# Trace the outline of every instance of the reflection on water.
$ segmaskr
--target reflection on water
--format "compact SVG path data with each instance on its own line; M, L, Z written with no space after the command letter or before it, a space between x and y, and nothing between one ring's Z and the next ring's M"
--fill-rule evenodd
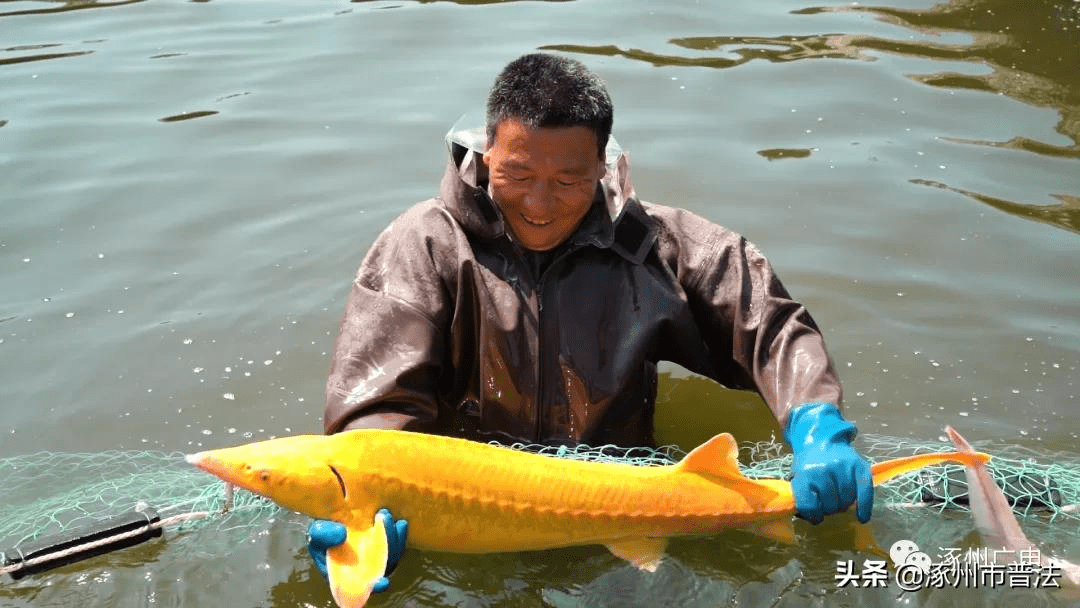
M24 55L12 58L0 59L0 65L6 65L36 61L85 55L91 54L93 51L80 51L82 52L53 53L30 55ZM6 52L24 50L28 47L14 47L3 50ZM39 45L39 49L49 46L61 46L59 45Z
M210 116L218 114L218 111L193 111L165 117L159 119L160 122L176 122Z
M604 573L593 580L567 591L548 586L541 591L544 602L554 608L617 608L661 606L702 607L726 606L735 595L732 585L727 581L700 574L673 559L663 561L655 573L643 573L628 565ZM769 599L782 595L773 589Z
M871 12L890 22L928 34L962 31L973 34L972 44L935 48L939 52L960 60L981 63L991 68L988 73L975 75L947 72L910 76L915 80L937 87L977 90L1003 94L1033 106L1053 108L1061 114L1056 130L1073 141L1069 146L1058 146L1024 137L1015 137L1003 142L952 138L954 142L1019 150L1052 157L1080 159L1080 71L1077 67L1080 33L1080 4L1069 0L1043 0L1021 3L1004 0L954 0L925 10L906 10L887 7L850 7L842 10ZM1076 232L1080 226L1080 213L1077 196L1063 193L1050 193L1062 205L1033 205L1004 199L924 180L912 180L963 194L1005 212ZM897 43L892 51L919 56L923 46ZM854 44L868 46L877 41L865 40Z
M906 75L917 82L940 88L974 90L1006 95L1029 105L1055 109L1062 117L1055 130L1073 141L1068 145L1057 145L1018 135L1005 141L943 137L945 141L978 146L1017 150L1054 158L1080 160L1080 43L1080 3L1070 0L1044 0L1023 4L1010 0L955 0L925 9L904 9L882 6L808 7L791 12L797 15L852 12L873 14L881 21L920 33L920 38L906 40L859 34L839 33L790 36L718 36L669 38L670 45L698 53L720 51L723 56L689 56L608 45L554 44L541 47L548 50L630 58L657 66L686 66L728 69L756 60L780 63L812 59L844 59L873 60L880 52L925 59L964 62L980 66L978 74L949 71ZM940 186L1009 213L1076 232L1077 221L1076 194L1048 193L1062 205L1036 205L1014 202L937 182ZM757 152L768 160L809 157L811 149L770 149ZM962 37L965 42L945 42L940 39ZM911 183L927 184L923 179Z
M1063 117L1057 129L1073 140L1074 146L1016 146L1036 153L1080 157L1080 72L1077 68L1078 37L1080 33L1080 3L1070 1L1019 3L1009 0L956 0L920 11L887 7L850 6L805 8L792 13L810 15L825 12L869 12L888 22L937 38L947 33L970 34L969 44L950 44L925 40L912 41L853 34L825 34L801 36L719 36L669 39L671 45L696 51L722 51L735 57L689 57L607 45L554 44L541 47L550 50L612 56L617 55L658 65L732 68L759 58L773 63L822 58L874 59L868 51L880 51L930 59L967 61L991 67L990 74L976 75L947 72L909 76L928 85L1002 93L1028 104L1058 109Z
M1020 3L1009 0L955 0L923 10L855 6L829 10L844 10L872 12L884 20L924 33L965 32L973 36L972 44L954 46L955 58L982 63L993 69L986 75L946 73L917 77L930 85L968 88L1002 93L1029 104L1058 109L1063 117L1057 129L1074 141L1073 151L1080 142L1080 71L1076 67L1080 21L1080 4L1067 0L1040 0ZM911 49L898 51L919 55L918 47Z
M614 45L589 45L555 44L540 47L544 50L612 56L620 56L661 66L705 67L723 69L737 67L756 59L777 63L809 59L833 58L868 59L858 47L837 41L846 37L839 35L810 35L802 36L763 37L757 36L726 36L671 39L670 43L685 48L699 51L722 50L736 57L686 57L680 55L657 53L639 49L622 49Z
M1080 146L1056 146L1025 137L1018 136L1004 142L998 142L974 139L954 138L949 137L943 139L952 142L985 146L999 148L1021 150L1047 156L1071 159L1080 159Z
M1080 74L1076 64L1080 29L1080 4L1070 0L1018 3L1011 0L955 0L923 10L915 10L876 6L815 7L798 10L792 14L812 15L827 12L864 12L876 14L880 19L934 38L955 32L971 36L970 42L963 44L935 42L924 38L914 41L853 34L826 34L795 36L727 36L670 38L671 45L696 51L722 51L735 57L691 57L604 45L553 44L541 48L559 51L625 57L658 65L733 68L758 58L775 63L825 58L874 59L868 51L880 51L930 59L966 61L991 67L989 74L975 75L950 72L909 76L928 85L974 89L1002 93L1031 105L1055 108L1063 115L1057 130L1074 140L1074 145L1061 151L1073 157L1080 153ZM1054 154L1054 146L1029 151Z
M512 2L532 1L553 2L571 2L575 0L412 0L413 3L426 4L445 2L451 2L455 4L466 5L479 5L500 4ZM402 5L398 3L386 3L385 0L350 0L351 3L379 3L388 4L384 6L378 8L397 8Z
M0 17L57 13L83 9L113 7L141 2L145 0L119 0L111 2L105 2L93 0L37 0L38 4L42 3L53 6L46 8L32 8L12 10L0 12ZM20 5L25 2L16 2ZM31 4L29 1L24 4Z
M771 149L758 150L758 154L771 161L775 160L795 158L805 158L810 156L813 150L804 148L775 148Z
M1062 194L1052 195L1061 201L1061 205L1029 205L1005 200L949 186L943 183L931 180L913 179L912 183L934 187L962 194L987 205L1011 214L1075 232L1080 234L1080 197L1071 196Z

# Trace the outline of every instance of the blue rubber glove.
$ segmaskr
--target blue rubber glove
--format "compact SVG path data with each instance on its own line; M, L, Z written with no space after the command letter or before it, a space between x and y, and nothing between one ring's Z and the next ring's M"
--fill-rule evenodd
M857 432L854 424L844 419L836 406L830 403L809 403L793 409L789 414L785 436L794 453L792 487L799 515L815 524L820 523L826 515L844 511L854 502L858 502L857 515L859 522L866 523L871 517L873 502L873 481L869 463L855 451L851 444Z
M337 522L325 520L315 520L309 526L308 534L309 538L308 550L318 570L324 577L328 577L326 562L326 550L344 542L347 534L345 526ZM386 573L374 585L373 592L381 592L388 589L390 582L387 577L393 572L404 551L406 544L408 524L405 519L395 520L387 509L382 509L377 513L382 515L388 542L388 556Z

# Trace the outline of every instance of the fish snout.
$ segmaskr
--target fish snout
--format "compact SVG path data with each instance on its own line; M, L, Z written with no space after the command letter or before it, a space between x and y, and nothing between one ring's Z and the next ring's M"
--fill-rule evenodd
M211 450L185 455L185 461L225 481L254 492L258 492L263 489L259 486L269 483L271 478L270 472L264 468L254 468L251 463L239 459L231 458L217 450Z
M203 451L185 455L185 460L190 464L202 470L218 477L226 481L231 481L229 473L229 468L224 465L220 458L216 458L212 450L210 451Z

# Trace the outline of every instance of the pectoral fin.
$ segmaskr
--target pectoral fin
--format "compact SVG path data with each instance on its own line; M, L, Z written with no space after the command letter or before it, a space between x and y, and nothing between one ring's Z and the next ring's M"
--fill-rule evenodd
M340 608L360 608L366 604L375 582L385 574L388 555L388 547L385 528L380 516L376 516L374 525L367 529L361 530L348 528L345 543L331 548L327 550L327 567L332 595Z
M881 547L873 536L871 525L861 523L856 520L853 522L854 530L854 545L856 550L867 552L887 560L891 559L888 553Z
M642 537L621 540L605 544L609 550L616 556L626 560L639 569L651 572L655 572L663 556L668 540L664 538L654 538Z
M746 529L761 536L786 544L792 545L797 543L790 517L786 517L764 521L747 527Z

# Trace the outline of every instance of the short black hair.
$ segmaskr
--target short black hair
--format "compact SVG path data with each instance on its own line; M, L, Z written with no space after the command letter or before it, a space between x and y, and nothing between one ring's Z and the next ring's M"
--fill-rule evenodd
M611 100L603 80L588 70L584 64L574 59L542 53L534 53L525 55L509 63L497 77L488 96L486 116L487 137L489 145L494 143L497 125L508 119L516 119L533 128L549 128L587 126L597 135L598 154L602 159L613 124L613 109Z

